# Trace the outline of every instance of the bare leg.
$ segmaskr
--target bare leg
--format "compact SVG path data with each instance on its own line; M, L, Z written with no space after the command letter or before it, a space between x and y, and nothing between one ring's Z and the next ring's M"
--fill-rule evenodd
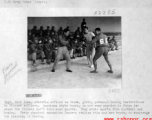
M94 70L89 73L98 73L97 70L97 61L98 60L94 59L93 58Z
M91 65L90 58L90 51L88 49L86 55L87 53L87 59L89 66Z
M95 70L90 72L93 73L97 73L97 59L99 59L103 53L102 49L101 51L100 48L97 49L99 50L97 50L93 59L94 69Z
M95 48L93 48L91 56L92 56L92 60L94 58L95 54Z
M105 60L107 63L110 69L111 70L108 70L109 73L113 73L112 68L112 64L111 66L110 62L108 58L108 55L107 55L103 57L105 58Z
M95 71L97 71L97 60L93 59L93 62Z
M91 67L93 67L93 60L95 53L95 48L93 47L92 51L90 53L90 59Z
M72 59L73 55L73 48L70 52L70 56Z

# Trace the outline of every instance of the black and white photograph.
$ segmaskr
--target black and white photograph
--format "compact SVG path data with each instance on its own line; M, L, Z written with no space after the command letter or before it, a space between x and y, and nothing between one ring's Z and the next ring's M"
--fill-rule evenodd
M85 1L71 1L65 0L61 1L41 0L2 0L0 3L0 16L1 60L0 65L1 69L0 78L0 120L23 120L33 120L37 119L42 120L152 120L152 93L151 89L152 83L152 77L151 73L152 59L151 50L152 43L151 39L152 23L151 17L152 13L152 1L148 0L142 1L133 1L129 0L125 1L119 0Z
M65 88L112 88L121 88L122 76L122 53L121 20L120 16L91 17L72 17L27 17L27 53L28 80L27 84L28 88L36 88L40 89L47 88L56 88L60 89Z

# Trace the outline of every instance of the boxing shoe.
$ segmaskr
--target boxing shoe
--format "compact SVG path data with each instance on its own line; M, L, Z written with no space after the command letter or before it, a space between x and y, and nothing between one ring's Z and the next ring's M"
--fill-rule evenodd
M68 72L73 72L69 69L65 70Z

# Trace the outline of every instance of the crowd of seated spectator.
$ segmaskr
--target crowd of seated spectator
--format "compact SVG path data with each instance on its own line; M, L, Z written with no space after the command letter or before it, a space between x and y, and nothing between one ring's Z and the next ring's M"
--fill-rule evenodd
M54 26L53 25L51 29L50 26L46 26L48 27L44 30L44 28L42 25L38 30L37 26L34 26L33 29L29 30L28 31L28 38L28 59L30 60L34 60L41 59L43 64L44 62L45 64L44 59L48 60L46 61L49 65L52 62L54 62L56 56L58 44L58 37L63 34L63 28L61 27L56 31ZM80 32L80 28L78 27L75 32L70 32L70 34L68 38L69 39L69 43L67 47L69 51L71 58L74 59L77 57L81 57L86 55L86 44L85 39L83 36L82 32ZM69 26L65 27L70 30ZM64 60L64 58L63 56L61 60Z
M114 37L113 35L112 40L109 36L107 40L109 44L109 50L113 51L115 50L113 49L118 50L118 45L116 40L115 39L115 35Z

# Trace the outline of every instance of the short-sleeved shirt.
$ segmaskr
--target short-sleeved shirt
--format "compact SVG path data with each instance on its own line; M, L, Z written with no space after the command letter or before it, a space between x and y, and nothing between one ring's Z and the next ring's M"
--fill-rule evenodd
M94 37L95 36L93 32L89 32L86 34L84 34L85 39L86 37L86 41L87 43L91 41L92 41L92 37Z
M101 33L95 37L93 41L96 41L96 46L101 46L108 45L107 39L106 35L105 35L102 33Z

